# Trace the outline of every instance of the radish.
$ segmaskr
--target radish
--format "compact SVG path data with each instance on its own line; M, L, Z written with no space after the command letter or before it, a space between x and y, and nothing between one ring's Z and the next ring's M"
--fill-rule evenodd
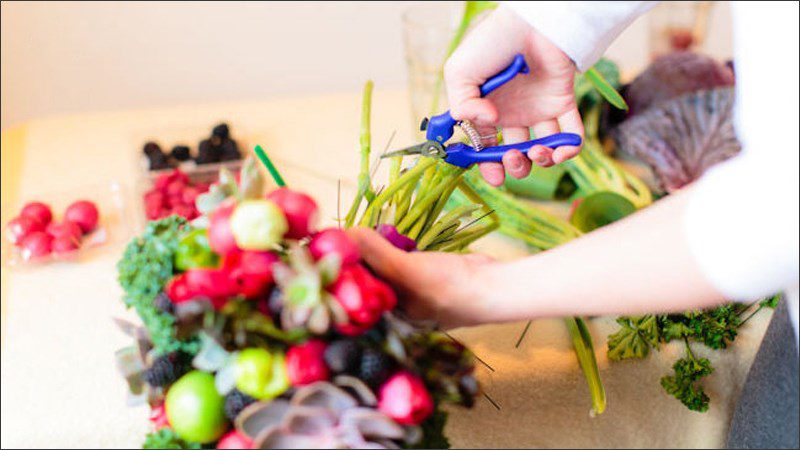
M29 234L22 239L21 244L21 255L24 260L29 260L33 258L41 257L50 254L52 249L52 243L53 239L50 235L43 231L37 231Z
M75 223L67 221L61 222L52 222L46 227L46 231L55 239L58 239L62 237L68 237L78 242L79 242L83 233L80 227Z
M286 217L289 227L286 237L293 239L300 239L309 235L314 232L318 218L318 207L312 198L306 194L295 191L285 187L283 187L269 193L266 198L275 203L283 212Z
M273 280L272 271L273 264L279 261L279 257L274 253L270 252L248 251L243 251L230 254L224 260L223 267L232 281L236 284L238 293L243 295L248 298L254 298L265 293L267 289L271 286Z
M66 210L64 216L64 220L76 223L81 228L84 233L88 233L95 229L98 223L99 213L96 206L93 202L85 200L73 202Z
M51 245L52 251L55 253L65 253L70 252L76 250L80 247L80 243L79 239L69 235L62 235L57 237L53 237Z
M46 225L52 221L52 213L51 209L47 204L40 202L30 202L23 207L20 214L22 216L27 216L37 220L44 225Z
M414 240L398 232L397 228L389 224L380 224L377 228L377 232L393 245L398 248L407 252L413 251L417 249L416 243Z
M313 257L318 260L328 254L333 253L339 255L341 262L343 266L354 264L360 260L360 254L357 245L344 231L334 228L330 228L321 231L314 235L309 245L309 249Z
M21 245L22 240L31 233L43 231L45 229L45 225L39 221L28 216L19 216L19 217L12 219L7 225L6 231L8 240L13 244L17 245Z
M234 210L235 204L227 204L220 207L210 214L208 233L210 246L213 251L221 256L225 256L239 250L230 225L230 218Z

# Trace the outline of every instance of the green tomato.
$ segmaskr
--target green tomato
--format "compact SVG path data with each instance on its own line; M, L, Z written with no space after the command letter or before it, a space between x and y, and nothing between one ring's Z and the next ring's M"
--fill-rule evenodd
M247 250L268 250L280 241L288 230L288 222L280 208L274 203L268 200L244 200L237 205L230 219L231 229L237 244L241 248Z
M198 229L192 231L184 236L179 242L175 256L175 267L179 270L184 271L193 268L210 268L217 267L219 260L218 255L211 250L208 237L207 230L203 229Z
M267 350L262 348L249 348L240 352L235 363L237 389L244 393L260 400L268 400L276 397L283 393L289 386L289 382L285 367L284 354L276 353L271 353Z
M194 370L183 376L170 387L166 395L165 405L168 421L175 432L183 439L187 441L201 443L209 443L215 441L223 435L227 429L228 424L224 410L224 399L216 389L213 375L205 372Z

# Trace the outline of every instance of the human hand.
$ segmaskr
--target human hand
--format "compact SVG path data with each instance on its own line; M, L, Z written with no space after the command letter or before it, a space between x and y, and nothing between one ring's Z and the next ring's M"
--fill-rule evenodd
M403 310L413 319L433 320L446 328L471 325L492 321L486 303L486 290L490 288L490 283L484 280L485 267L495 264L488 256L477 254L462 255L438 252L405 252L396 248L374 230L366 228L356 228L348 231L358 244L362 257L370 268L397 290L400 300L399 308Z
M505 143L511 144L530 140L530 126L537 137L543 137L563 131L583 135L583 126L575 100L573 86L575 66L568 56L516 14L501 6L481 23L467 37L445 64L444 75L453 119L472 121L481 136L494 136L496 127L501 127ZM506 153L502 163L484 163L480 165L481 174L490 184L498 186L503 183L506 171L516 178L523 178L530 173L531 161L545 168L577 156L580 147L564 146L554 150L543 146L533 146L526 156L516 149ZM530 75L520 75L485 98L480 98L479 86L492 76L506 67L517 53L522 53L530 68Z

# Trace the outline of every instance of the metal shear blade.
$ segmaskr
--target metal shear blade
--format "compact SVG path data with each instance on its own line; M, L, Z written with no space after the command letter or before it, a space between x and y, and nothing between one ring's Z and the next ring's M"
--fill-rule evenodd
M387 153L381 156L381 158L387 158L399 156L419 155L423 156L441 158L445 158L447 155L446 151L443 145L434 141L427 141L420 144Z

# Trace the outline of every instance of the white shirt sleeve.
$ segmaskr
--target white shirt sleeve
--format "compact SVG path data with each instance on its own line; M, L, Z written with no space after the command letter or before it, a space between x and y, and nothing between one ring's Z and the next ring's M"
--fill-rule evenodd
M569 56L573 60L580 71L584 71L593 66L614 40L632 21L655 5L657 1L538 1L536 2L504 2L504 6L518 14Z
M685 221L690 248L708 279L723 293L732 299L751 300L782 290L786 291L789 310L797 332L798 298L800 214L798 193L800 189L798 125L800 109L798 43L797 37L799 8L797 2L731 2L734 24L736 87L735 128L744 149L740 155L712 169L696 183Z

